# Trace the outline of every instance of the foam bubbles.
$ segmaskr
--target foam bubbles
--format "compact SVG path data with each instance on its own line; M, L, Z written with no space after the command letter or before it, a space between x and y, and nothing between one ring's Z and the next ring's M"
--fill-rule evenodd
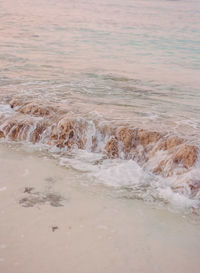
M168 206L179 209L193 208L197 209L200 205L198 196L192 196L186 182L189 176L192 177L198 176L198 170L193 170L190 172L181 176L179 181L176 175L169 178L155 175L141 167L134 160L112 159L107 159L102 154L79 150L71 152L71 156L61 158L60 163L61 165L74 168L79 171L88 179L89 183L102 184L120 191L123 190L123 197L141 199L147 202L161 203Z

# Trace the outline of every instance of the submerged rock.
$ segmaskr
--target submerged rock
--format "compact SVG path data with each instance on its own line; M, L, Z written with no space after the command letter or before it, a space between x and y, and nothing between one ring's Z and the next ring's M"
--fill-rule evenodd
M18 110L20 113L32 115L37 116L46 116L52 114L53 114L54 110L54 108L49 106L45 106L32 103L28 103L26 104L18 109Z

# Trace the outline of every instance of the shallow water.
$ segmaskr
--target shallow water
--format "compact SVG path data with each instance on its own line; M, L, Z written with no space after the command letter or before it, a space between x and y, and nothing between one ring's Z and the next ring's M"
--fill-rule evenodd
M153 273L160 272L167 273L171 272L184 273L190 271L198 273L200 265L199 259L200 243L199 217L177 213L171 213L162 207L158 208L145 205L143 201L128 199L110 188L106 188L102 184L96 185L88 184L88 180L80 176L79 172L70 168L66 169L56 164L55 160L45 156L44 152L39 153L31 150L29 146L22 148L18 145L8 144L10 145L0 144L0 155L1 176L0 185L0 213L1 217L0 230L0 271L8 273L17 272L23 273L28 272L33 273L41 271L45 273L52 273L56 271L63 273L67 271L87 273L98 272L136 272Z
M116 159L105 159L104 149L112 134L102 134L99 128L117 126L135 127L158 132L183 138L187 145L194 145L199 149L200 122L199 76L200 64L200 6L199 1L163 1L159 0L143 1L94 1L90 0L74 2L61 0L57 1L0 1L0 100L1 128L7 136L2 142L9 142L11 133L6 133L5 125L11 121L17 124L19 120L30 124L28 136L23 135L23 129L15 140L32 145L30 140L36 124L46 119L29 115L19 116L17 107L12 110L9 104L12 98L22 99L24 104L31 101L64 109L70 117L76 120L80 126L87 123L86 142L84 149L61 149L52 146L48 147L50 126L35 145L35 149L48 151L48 156L53 156L63 165L76 169L92 183L101 183L122 191L132 199L136 198L174 208L199 210L199 191L194 194L188 186L188 181L192 181L192 187L198 185L200 179L198 158L193 166L188 171L181 164L175 167L170 177L155 175L152 171L156 165L167 157L166 153L161 152L147 164L138 160L125 160L123 155ZM94 152L91 147L94 135L98 141L97 148ZM170 169L167 165L164 171Z

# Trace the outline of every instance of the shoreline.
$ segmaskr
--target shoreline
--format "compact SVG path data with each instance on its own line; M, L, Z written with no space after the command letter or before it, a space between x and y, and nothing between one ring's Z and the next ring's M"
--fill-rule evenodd
M198 195L200 190L199 173L199 145L190 142L183 138L174 134L164 133L155 130L151 130L128 126L121 126L99 118L95 116L92 118L82 116L81 114L73 113L66 108L64 104L57 107L36 101L28 101L22 98L17 100L16 99L8 100L6 105L2 105L2 109L0 127L0 137L4 142L11 141L29 143L47 146L49 151L54 149L60 157L64 156L66 160L69 160L67 153L72 152L79 153L83 152L88 153L89 158L95 158L91 164L98 165L100 170L106 161L117 159L124 161L125 164L130 161L132 165L137 164L144 174L143 176L148 175L149 179L158 180L162 189L162 184L166 184L170 189L174 195L180 195L194 203L195 208L199 207L199 200ZM133 166L127 170L132 172ZM127 181L132 178L128 177ZM136 175L131 173L133 177Z
M150 208L141 201L124 199L114 197L108 188L100 186L84 186L84 180L80 181L80 175L76 171L63 168L55 164L55 160L39 157L35 154L22 151L17 151L12 147L0 144L1 181L0 202L1 223L0 230L1 237L0 246L0 268L2 272L12 273L13 271L23 273L27 272L32 273L38 272L42 269L43 273L52 273L56 271L63 273L67 271L72 272L90 273L97 272L143 272L147 273L166 272L186 273L190 270L194 273L198 273L200 266L199 258L200 240L199 222L195 224L189 223L189 219L178 214L174 214L164 209ZM32 200L31 206L24 206L23 199ZM50 199L44 198L51 194ZM34 189L27 191L28 187ZM35 200L31 199L34 195Z

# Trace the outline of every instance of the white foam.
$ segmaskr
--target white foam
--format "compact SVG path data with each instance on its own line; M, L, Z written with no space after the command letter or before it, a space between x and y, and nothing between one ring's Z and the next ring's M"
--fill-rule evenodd
M188 180L200 176L198 168L193 168L191 171L178 176L175 174L169 178L156 175L153 175L150 171L146 170L140 166L134 160L112 159L105 159L103 154L90 152L76 149L78 150L73 152L69 157L64 156L60 160L60 164L64 166L71 167L82 172L82 174L86 176L91 183L100 183L118 189L128 190L129 196L131 192L133 198L140 198L146 201L167 203L177 208L181 208L182 209L191 207L196 208L200 206L199 197L198 196L191 197L191 193L187 183Z
M0 114L4 114L9 115L13 114L14 110L9 106L11 105L5 104L0 104Z
M110 186L116 187L127 186L131 186L135 184L144 183L144 180L147 175L137 163L132 160L127 161L118 159L113 160L108 159L104 161L102 165L98 166L97 170L90 175L96 178L96 179L105 183Z

